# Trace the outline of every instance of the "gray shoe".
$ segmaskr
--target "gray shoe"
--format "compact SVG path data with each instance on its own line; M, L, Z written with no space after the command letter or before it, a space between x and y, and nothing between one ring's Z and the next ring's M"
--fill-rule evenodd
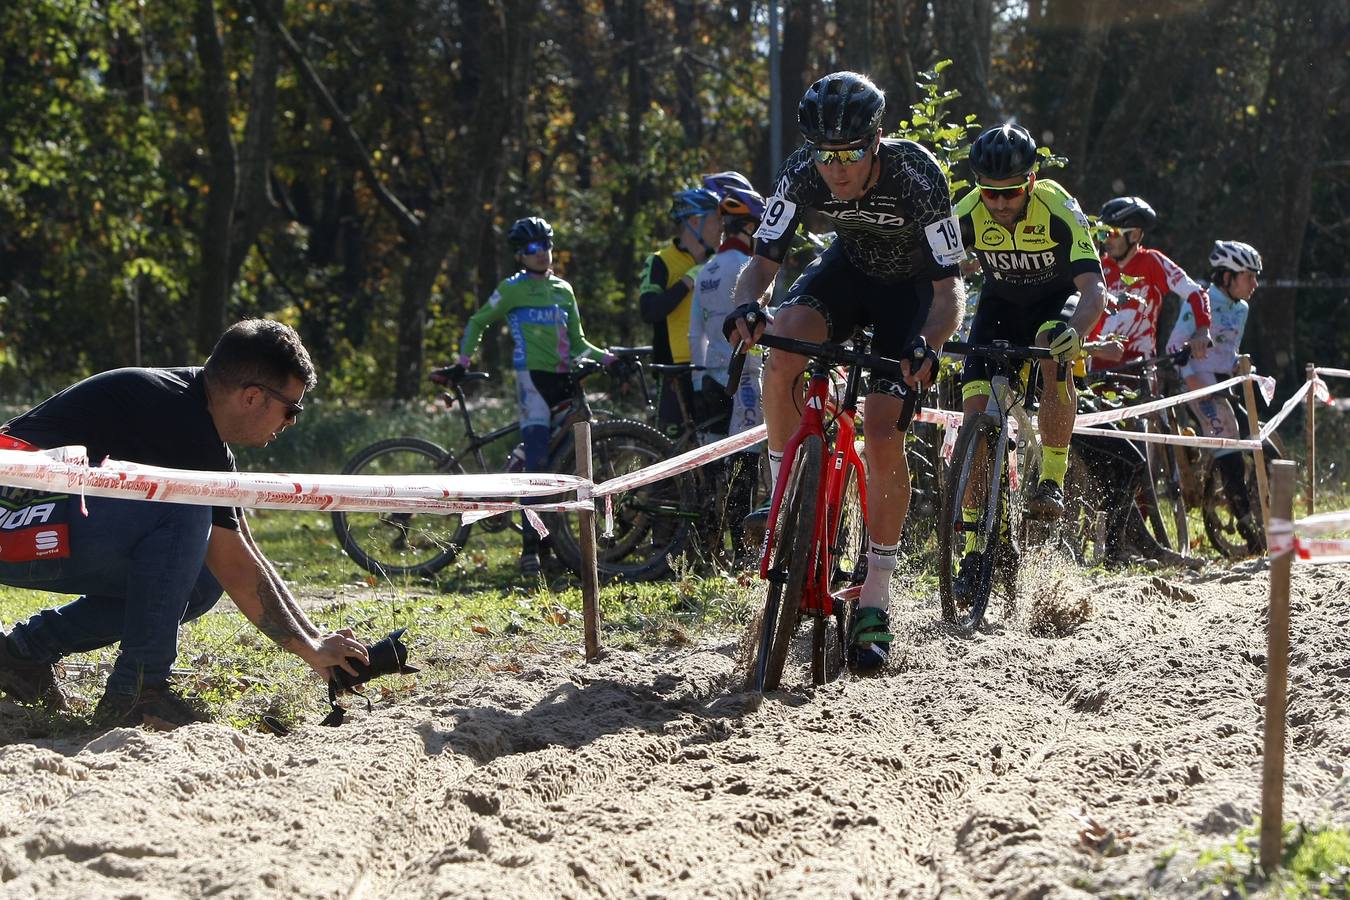
M535 549L527 549L522 551L519 561L519 567L521 574L527 577L536 577L540 575L542 567L539 552Z
M158 731L170 731L182 726L202 722L211 722L212 718L206 710L166 685L143 687L139 694L127 695L107 691L97 705L93 718L95 725L102 728L143 726Z
M1028 498L1026 512L1031 519L1050 521L1057 519L1064 513L1064 496L1062 487L1053 481L1047 479L1041 481Z
M49 710L65 711L69 708L67 700L57 680L54 666L48 663L35 662L18 654L13 642L6 635L0 635L0 691L25 704L40 704Z
M767 502L745 516L741 524L744 546L757 553L762 546L767 529L768 518L771 508L771 502Z

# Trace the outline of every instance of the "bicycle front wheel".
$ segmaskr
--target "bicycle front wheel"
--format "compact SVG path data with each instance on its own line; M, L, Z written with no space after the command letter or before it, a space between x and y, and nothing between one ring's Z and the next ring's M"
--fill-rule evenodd
M996 456L1000 424L997 418L987 415L967 417L956 439L942 517L939 523L939 592L944 619L966 632L977 628L983 618L993 590L995 565L1003 551L1000 531L1003 505L1006 501L1006 467ZM979 502L976 522L965 522L964 499L969 491Z
M432 575L452 562L468 538L470 526L462 523L460 515L377 512L333 512L332 519L334 530L346 554L362 568L380 577ZM451 475L464 474L464 469L452 455L435 443L417 438L396 438L375 443L358 452L342 470L342 474L387 476L435 473Z
M672 561L684 555L700 517L700 506L692 475L684 473L614 496L614 526L612 534L597 536L597 566L600 577L628 581L652 580L669 573ZM597 484L650 466L673 456L673 447L663 435L648 426L627 419L592 424L591 435L593 479ZM577 573L582 566L580 536L576 517L564 514L549 516L550 544L560 559ZM554 472L576 472L575 445L570 434L556 450L550 465ZM597 500L597 528L605 527L604 500Z
M769 549L768 588L750 675L751 688L760 692L776 689L779 685L794 632L814 550L813 546L823 453L823 442L819 436L811 435L802 442L795 455L773 530L773 540Z

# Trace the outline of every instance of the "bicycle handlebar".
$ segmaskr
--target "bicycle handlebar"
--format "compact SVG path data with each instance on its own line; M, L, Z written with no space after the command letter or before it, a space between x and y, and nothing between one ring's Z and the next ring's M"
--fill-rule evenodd
M828 365L855 366L893 377L900 388L902 405L897 422L898 431L907 430L914 413L918 410L919 391L907 387L900 360L869 353L863 353L840 344L812 342L763 333L756 344L815 359ZM746 351L738 341L728 368L727 394L732 397L738 388L745 361Z
M943 344L942 351L959 355L974 355L995 357L1007 360L1047 360L1054 359L1053 354L1046 348L1019 346L1000 341L987 344L981 344L965 342L950 341Z

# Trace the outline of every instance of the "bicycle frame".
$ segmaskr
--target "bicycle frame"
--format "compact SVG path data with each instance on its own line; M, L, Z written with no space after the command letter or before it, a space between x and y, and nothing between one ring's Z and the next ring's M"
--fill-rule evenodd
M857 389L860 376L859 367L851 368L842 408L836 406L830 394L831 383L828 365L813 360L802 416L797 429L785 446L782 465L773 491L768 521L769 525L760 562L760 578L770 578L768 550L776 534L778 512L785 493L792 466L802 442L811 435L818 435L829 452L822 455L822 475L816 511L810 555L801 609L814 615L833 615L836 598L829 590L829 580L846 476L851 468L858 480L860 503L865 520L867 512L865 469L856 448ZM836 431L832 446L827 433L827 416L832 415Z

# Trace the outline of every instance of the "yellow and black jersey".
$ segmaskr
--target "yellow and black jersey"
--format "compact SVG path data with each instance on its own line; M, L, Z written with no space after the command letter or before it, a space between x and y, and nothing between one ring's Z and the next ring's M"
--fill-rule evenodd
M995 222L982 202L979 187L975 188L959 201L955 209L965 247L978 254L985 278L983 292L987 295L995 295L1015 304L1030 304L1053 294L1064 295L1074 290L1074 277L1085 272L1101 275L1101 265L1089 231L1089 223L1075 200L1056 181L1037 179L1023 217L1009 230Z

